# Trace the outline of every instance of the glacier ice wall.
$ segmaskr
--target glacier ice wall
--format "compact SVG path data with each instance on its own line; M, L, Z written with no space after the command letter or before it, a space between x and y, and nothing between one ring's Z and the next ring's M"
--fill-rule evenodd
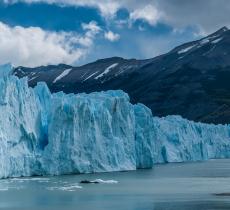
M197 123L184 119L179 116L169 116L160 118L158 117L152 117L151 111L143 105L134 105L136 124L136 152L139 154L137 160L138 162L137 167L144 168L154 163L175 162L194 161L218 158L230 158L230 125L215 125L211 124Z
M111 91L87 94L65 94L61 92L52 95L44 83L40 83L33 89L28 87L27 78L19 79L14 76L10 75L11 67L8 65L0 67L0 178L9 177L51 174L49 175L111 171L132 170L139 168L151 168L156 163L206 160L212 158L230 158L230 127L226 125L208 125L200 123L195 123L184 119L179 116L171 116L163 118L153 117L150 109L141 104L132 105L127 94L122 91Z
M0 79L0 177L17 176L22 176L37 174L39 171L39 165L37 159L39 155L40 144L43 138L41 130L41 107L37 99L37 97L33 89L29 88L26 79L19 80L15 77L10 77L5 73ZM7 68L4 65L4 70ZM34 154L36 150L38 153Z
M95 172L121 170L128 170L135 169L136 161L135 152L135 135L134 131L135 121L132 105L128 101L128 96L120 91L116 92L112 91L101 93L95 93L88 95L83 94L67 96L63 94L55 94L50 104L52 108L49 119L48 134L49 143L45 149L43 163L45 170L50 174L76 173ZM48 155L52 152L52 156Z

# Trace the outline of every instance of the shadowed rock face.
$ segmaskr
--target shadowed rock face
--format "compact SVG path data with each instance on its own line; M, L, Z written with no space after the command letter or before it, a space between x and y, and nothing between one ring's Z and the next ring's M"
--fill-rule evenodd
M40 81L45 81L53 93L61 90L67 93L91 92L105 90L113 90L122 89L130 95L132 104L139 102L148 106L156 116L163 116L175 114L180 115L188 119L198 121L212 123L230 123L230 31L225 27L202 39L181 45L168 53L148 60L137 60L133 59L129 60L117 57L100 60L80 67L74 67L62 64L55 66L45 66L34 68L17 67L13 73L19 77L29 76L29 86L34 86Z

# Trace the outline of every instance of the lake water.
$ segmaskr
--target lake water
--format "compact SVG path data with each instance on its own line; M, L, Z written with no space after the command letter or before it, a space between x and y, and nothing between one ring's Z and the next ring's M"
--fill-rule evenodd
M205 162L168 164L156 165L152 170L142 170L127 172L103 173L95 174L77 175L53 177L42 177L0 180L0 209L13 210L58 210L62 209L67 210L86 210L90 209L97 210L172 210L186 210L184 209L199 210L230 209L230 196L220 194L223 193L230 193L230 160L213 160ZM90 180L101 179L105 181L111 180L115 180L119 183L112 182L96 184L79 184L80 180Z

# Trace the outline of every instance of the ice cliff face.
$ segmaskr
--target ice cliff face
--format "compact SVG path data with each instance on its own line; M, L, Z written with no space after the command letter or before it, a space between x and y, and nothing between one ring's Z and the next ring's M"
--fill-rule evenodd
M138 159L139 163L138 167L146 167L146 164L156 163L173 162L195 161L219 158L230 158L230 129L229 125L216 125L199 123L195 123L178 116L170 116L162 118L153 117L149 109L142 105L135 105L136 131L135 129L136 137L136 151L140 154Z
M0 178L8 177L38 175L48 174L52 175L76 173L83 173L109 171L132 170L139 168L148 168L159 162L174 162L204 160L211 158L228 158L230 154L230 127L226 125L215 126L191 122L178 116L172 116L164 118L153 117L151 112L148 108L141 104L134 105L130 104L128 95L121 91L111 91L89 94L67 95L63 93L51 94L45 83L40 83L33 89L28 87L27 78L21 79L8 75L12 68L8 65L0 67Z
M109 91L102 93L95 93L88 95L83 94L77 95L71 95L67 96L61 93L53 96L50 105L52 108L50 112L48 131L48 139L49 143L45 149L43 163L44 168L49 174L78 173L120 170L128 170L135 169L136 162L135 149L135 135L134 131L135 123L135 118L131 104L129 103L127 94L120 92ZM50 156L51 152L54 155Z
M0 177L17 176L36 174L39 170L39 163L37 159L40 153L36 153L40 148L43 138L41 130L41 107L34 90L28 87L26 79L19 80L15 77L8 76L7 71L11 70L10 66L3 66L0 70L0 119Z

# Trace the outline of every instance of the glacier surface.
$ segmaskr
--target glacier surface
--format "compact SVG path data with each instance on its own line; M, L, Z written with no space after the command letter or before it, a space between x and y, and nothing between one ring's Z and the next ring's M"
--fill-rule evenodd
M153 117L150 109L141 104L132 105L129 101L129 96L122 91L111 91L87 94L66 94L62 92L51 94L45 83L40 83L34 88L28 87L27 78L19 79L11 74L11 65L0 66L0 178L39 175L54 175L78 173L85 173L111 171L132 170L139 168L151 168L156 163L206 160L213 158L230 158L230 125L210 125L192 122L177 116L170 116L162 118Z

